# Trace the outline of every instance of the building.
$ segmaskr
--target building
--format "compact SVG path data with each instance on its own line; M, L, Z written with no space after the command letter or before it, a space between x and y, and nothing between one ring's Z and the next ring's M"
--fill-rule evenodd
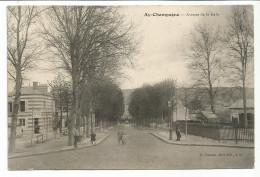
M234 123L238 123L236 124L243 126L244 124L244 115L243 100L238 100L238 101L232 104L229 109L231 110L230 120ZM254 99L249 99L246 101L247 113L248 126L254 126Z
M196 122L207 123L211 124L218 123L219 121L219 119L216 114L215 115L212 111L208 111L194 110L189 110L189 116L191 121Z
M218 119L219 120L216 114L215 114L211 111L200 111L200 114L202 118L202 121L206 123L218 123Z
M52 131L54 117L55 115L55 103L51 96L50 92L48 92L48 88L47 84L45 84L39 85L38 82L33 82L33 86L22 87L21 91L20 102L19 110L17 120L17 125L20 129L22 126L22 128L25 133L27 132L31 132L38 133L38 131ZM8 124L10 128L11 123L13 108L13 102L14 98L15 90L8 93Z
M173 111L173 119L174 123L176 121L183 121L185 120L190 121L191 119L189 115L189 111L185 106L180 103L177 103L174 110Z

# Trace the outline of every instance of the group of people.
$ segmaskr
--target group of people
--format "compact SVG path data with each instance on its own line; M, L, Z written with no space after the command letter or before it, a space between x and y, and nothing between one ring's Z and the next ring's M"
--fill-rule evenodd
M80 140L80 135L78 129L79 128L75 128L74 137L74 147L77 148L78 147L77 144ZM96 133L95 135L94 131L92 131L90 137L91 135L91 141L89 141L93 144L96 144Z
M117 137L119 145L121 141L123 143L121 144L126 144L126 135L124 131L120 129L118 132L118 137Z

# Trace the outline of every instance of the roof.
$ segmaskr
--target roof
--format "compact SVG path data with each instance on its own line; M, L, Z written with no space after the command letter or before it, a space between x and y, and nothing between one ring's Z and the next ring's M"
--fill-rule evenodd
M232 109L243 109L243 100L238 100L238 101L232 104L229 108ZM250 99L246 100L246 107L249 108L254 108L254 99Z
M34 91L32 86L28 86L26 87L22 87L21 90L21 95L42 95L51 96L51 94L47 91L43 89L40 88L36 90L35 89ZM13 96L15 93L14 89L13 91L9 92L8 95L9 96Z
M217 119L218 118L217 115L210 111L201 111L202 114L205 118L210 119Z

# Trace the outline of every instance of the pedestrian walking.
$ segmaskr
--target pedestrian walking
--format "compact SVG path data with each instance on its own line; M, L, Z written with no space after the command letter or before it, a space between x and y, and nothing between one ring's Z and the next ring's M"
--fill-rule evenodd
M94 131L92 131L91 136L91 143L96 145L96 133L95 135Z
M180 129L177 129L176 131L177 137L177 141L180 141L181 135Z
M77 144L79 136L79 133L77 128L75 128L74 135L74 146L75 148L78 147Z
M124 132L122 132L122 144L126 144L126 133Z
M119 145L121 140L122 142L122 130L120 128L118 132L118 138L117 136L118 140L118 143Z

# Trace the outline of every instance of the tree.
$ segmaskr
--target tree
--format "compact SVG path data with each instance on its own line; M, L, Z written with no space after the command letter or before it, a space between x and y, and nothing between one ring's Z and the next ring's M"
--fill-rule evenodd
M188 65L188 68L191 75L191 80L193 80L196 87L201 87L206 89L209 96L210 103L212 112L215 112L214 104L214 100L217 92L217 90L213 90L213 86L218 87L220 82L220 78L223 77L225 66L223 63L221 54L220 31L219 29L214 27L209 24L205 23L201 23L196 25L194 30L191 35L191 46L188 51L187 55L190 61Z
M203 109L203 105L201 100L199 100L197 96L188 102L187 103L187 107L189 107L189 109L194 110L199 110Z
M41 11L33 6L11 6L7 7L8 29L8 38L7 47L8 53L7 57L8 61L8 73L10 78L14 80L15 84L15 94L13 104L13 111L11 125L11 132L9 142L9 152L14 152L15 150L16 131L17 117L18 112L19 108L21 91L22 86L25 72L34 68L35 61L39 59L39 56L42 51L41 45L41 41L35 41L36 34L34 28L35 30L35 24L39 18Z
M170 118L169 112L168 101L174 101L175 91L175 84L174 80L170 79L167 79L163 81L152 85L145 85L140 88L134 90L131 95L128 110L129 108L129 112L132 116L138 125L149 126L150 123L154 123L154 122L158 123L162 118L166 117L168 118L167 122L169 122Z
M65 111L67 114L67 118L66 123L68 119L69 107L70 107L72 98L71 93L71 82L67 81L65 76L59 73L54 80L49 83L49 85L51 89L51 94L55 101L55 105L56 109L60 111L60 118L56 126L60 128L60 132L62 132L62 120L63 118L62 113Z
M228 28L226 37L224 41L228 50L227 51L229 58L228 67L230 72L229 73L231 77L231 83L235 85L242 85L243 95L243 100L245 127L249 126L247 120L246 97L246 87L247 75L249 72L250 63L253 61L254 53L254 30L253 23L254 25L253 18L253 8L248 6L236 6L232 8L231 14L228 20Z
M124 112L124 100L122 91L117 84L114 83L111 79L107 78L108 79L104 79L102 83L97 85L95 90L98 92L95 102L95 114L96 119L100 126L100 127L107 128L107 123L111 124L115 124L117 123Z
M116 7L94 6L58 6L60 7L52 6L48 12L48 25L43 25L43 37L46 41L47 45L54 57L54 62L58 64L58 67L65 70L70 74L72 81L72 94L73 96L71 114L68 124L69 132L69 138L68 145L72 145L74 137L72 133L75 127L75 120L79 125L80 119L79 113L80 107L80 96L81 87L84 87L88 81L87 78L94 72L98 70L102 75L116 73L123 65L127 63L127 59L131 60L133 52L136 50L136 44L133 39L132 26L125 26L124 19Z

